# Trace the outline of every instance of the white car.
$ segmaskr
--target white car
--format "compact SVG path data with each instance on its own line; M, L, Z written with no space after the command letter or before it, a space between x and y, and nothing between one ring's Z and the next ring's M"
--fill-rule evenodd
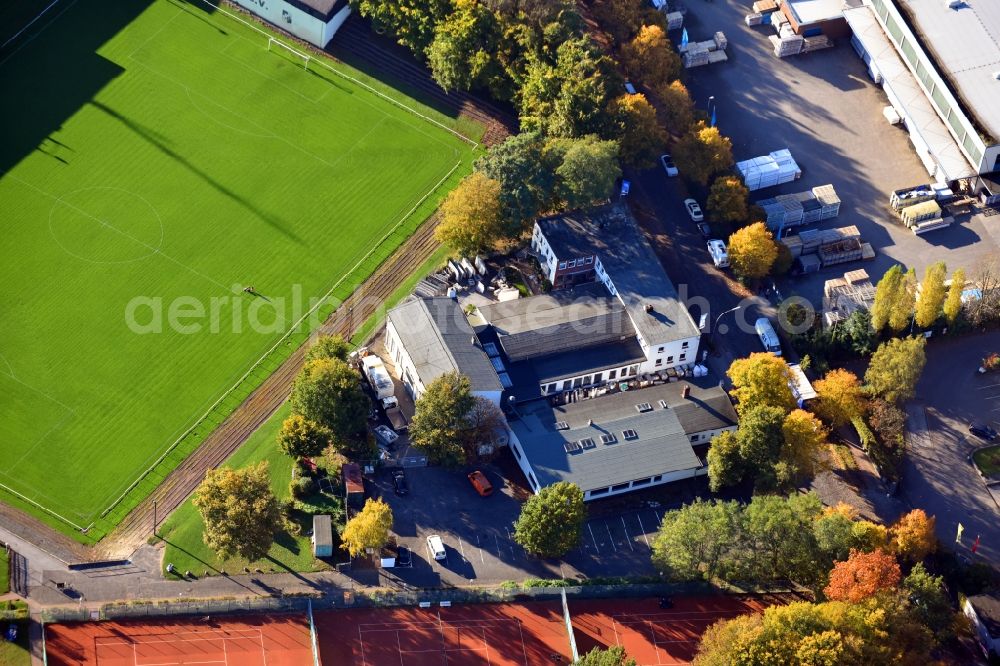
M670 154L665 154L660 157L661 163L666 173L670 177L675 177L679 175L679 172L676 166L673 162Z
M374 428L374 432L378 440L387 445L391 445L399 438L398 434L388 427L384 425L380 425Z
M712 258L714 265L719 268L724 268L730 266L727 249L725 244L722 240L714 239L708 241L707 248Z
M696 200L689 198L683 201L683 203L688 214L694 222L700 222L704 220L704 216L700 207Z

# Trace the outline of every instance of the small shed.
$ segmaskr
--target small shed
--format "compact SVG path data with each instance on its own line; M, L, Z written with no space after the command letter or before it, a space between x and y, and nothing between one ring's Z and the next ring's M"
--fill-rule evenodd
M995 206L1000 205L1000 172L992 172L994 173L980 175L978 179L980 203L985 206Z
M330 515L313 515L313 535L311 539L313 552L314 557L331 557L333 553L332 526L332 520Z
M806 401L817 398L817 394L804 372L799 364L789 364L790 376L789 385L798 405L801 409Z
M354 463L345 463L342 467L342 477L345 488L345 498L347 505L356 508L361 508L364 503L364 487L362 473L360 467Z

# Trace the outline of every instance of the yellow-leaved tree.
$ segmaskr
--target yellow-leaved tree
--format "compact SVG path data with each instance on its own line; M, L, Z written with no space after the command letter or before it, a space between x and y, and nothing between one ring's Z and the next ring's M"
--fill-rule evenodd
M924 278L921 284L919 301L917 301L915 311L915 324L923 329L932 326L937 320L942 311L946 296L945 280L947 271L945 263L939 261L926 268Z
M462 254L473 254L490 248L504 237L500 199L500 183L479 172L474 172L468 176L449 194L441 205L441 222L435 230L435 238Z
M751 354L748 358L734 360L727 373L733 383L732 395L737 401L736 409L742 414L748 409L762 406L779 407L787 413L796 408L796 402L789 385L791 375L787 363L781 358L765 352Z
M342 548L346 549L353 558L370 549L379 549L387 543L393 523L393 516L390 506L381 499L373 499L369 498L360 512L346 523L342 536Z
M778 255L778 248L773 236L763 222L757 222L746 227L739 229L730 236L728 250L730 262L735 272L742 277L753 280L759 279L769 273Z
M830 371L821 379L813 384L819 399L816 405L816 412L834 427L839 427L865 412L866 400L860 380L854 373L844 369L835 369Z

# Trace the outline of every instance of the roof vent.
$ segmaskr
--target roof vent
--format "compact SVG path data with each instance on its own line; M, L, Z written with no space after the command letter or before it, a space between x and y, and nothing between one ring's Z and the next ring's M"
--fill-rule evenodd
M637 432L633 429L627 429L622 431L623 439L628 440L633 440L638 438Z
M665 409L669 408L668 403L663 399L659 399L659 404L661 408Z
M600 438L603 444L611 444L617 441L616 436L610 433L605 433L600 436Z
M647 303L644 306L644 308L645 312L650 313L654 310L653 304Z
M593 419L588 419L588 426L592 426L591 427L595 424L594 423Z
M652 410L652 407L650 403L640 403L635 406L638 412L641 413L647 412Z
M583 449L587 449L594 448L596 445L595 441L591 438L586 438L579 440L578 445Z
M689 398L690 392L690 386L686 384L682 387L681 397L685 399Z
M557 421L554 425L555 429L558 430L567 430L569 429L569 425L567 422L563 421Z

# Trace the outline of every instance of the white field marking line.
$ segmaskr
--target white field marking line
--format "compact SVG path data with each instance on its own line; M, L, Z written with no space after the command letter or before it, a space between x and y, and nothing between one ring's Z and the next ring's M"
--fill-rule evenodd
M662 522L664 517L665 517L665 511L658 514L654 509L654 513L658 518L658 526L662 526Z
M43 26L41 30L17 48L6 57L0 61L0 67L42 34L48 27L54 23L66 12L75 5L77 0L72 0L71 2ZM20 31L1 45L0 49L5 47L38 20L53 6L59 2L59 0L55 0L33 19Z
M519 631L520 638L522 650L522 654L524 657L524 666L529 666L526 653L526 646L524 641L523 630L523 623L519 620L517 620L517 624Z
M606 521L603 521L603 525L604 523L609 536L614 552L617 552L617 547L614 541L613 535L610 530L610 527Z
M400 218L378 241L371 245L368 251L345 273L339 278L323 296L318 299L315 305L306 312L260 357L251 366L237 381L234 385L227 390L186 430L167 448L153 464L139 475L119 497L112 502L99 516L104 517L118 505L166 456L170 454L183 439L203 422L212 412L222 402L246 380L269 356L276 349L305 321L328 300L332 293L368 259L436 190L462 165L460 160Z
M471 139L433 119L400 102L355 78L336 69L318 57L314 57L313 60L340 77L350 81L392 104L440 128L445 130L471 145L474 150L479 144ZM292 48L270 34L235 14L228 11L220 6L213 5L206 0L201 0L214 11L224 14L250 28L261 35L282 43L285 47ZM241 35L237 37L249 40Z
M400 662L400 666L404 666L403 661L403 652L401 648L401 643L399 635L399 631L396 631L395 634L397 642L397 650Z
M173 662L153 662L141 663L136 660L136 666L177 666L182 663L186 665L219 664L224 664L228 666L228 661L210 660L212 661L195 661Z
M498 558L502 557L501 550L497 534L494 531L494 536L497 550L497 554Z
M620 623L624 624L630 621L628 618L637 618L633 622L663 621L684 620L690 619L697 620L713 617L717 615L738 615L743 614L739 611L676 611L678 612L654 613L629 613L614 615L610 615L611 618Z
M322 99L322 95L315 99L289 86L277 78L264 73L254 67L235 58L227 52L228 47L219 51L221 55L235 63L273 82L312 104L318 104L320 99ZM329 91L329 87L323 92L323 96Z
M267 666L266 652L264 647L262 630L258 628L258 639L260 644L262 661L262 666Z
M364 647L364 641L361 630L361 626L359 623L358 628L358 638L361 651L362 662L361 666L367 666L367 664Z
M632 543L632 538L627 529L627 526L623 516L620 516L623 526L623 528L626 534L626 540L629 546L631 551L634 552L634 547Z
M33 452L36 447L40 444L53 432L59 428L70 418L74 417L76 414L71 411L66 413L41 435L33 444L28 447L20 457L6 468L3 474L11 478L14 471L21 462Z
M5 374L16 381L18 380L15 374L12 366L5 356L0 353L0 358L7 367L9 372L4 373L0 373L1 374Z
M510 550L512 559L516 558L514 547L514 541L512 536L509 530L505 524L504 528L508 539L511 543Z
M232 289L218 281L192 268L164 253L158 248L152 246L119 229L109 222L98 217L67 201L62 196L57 196L26 181L17 176L8 174L9 178L55 201L56 205L63 205L111 230L129 240L150 251L151 255L157 255L164 258L191 273L208 281L221 288L227 293L232 293Z
M222 642L223 654L224 658L223 663L227 665L228 666L228 653L225 639L223 639Z
M155 634L147 637L141 636L101 641L95 639L95 644L100 646L123 645L129 644L136 645L153 645L161 643L174 643L219 641L241 639L257 639L262 642L262 633L260 629L226 629L227 633L236 634L240 633L244 635L225 635L218 631L200 631L183 632L179 634L161 635ZM194 638L180 637L195 634ZM198 634L207 634L203 638Z
M641 516L639 514L635 514L640 525L641 534L647 546L647 547L651 549L646 533L644 526L641 520Z
M486 619L464 620L412 622L386 623L367 623L359 624L358 628L366 632L385 632L412 629L428 629L442 626L453 628L459 628L501 626L507 623L520 621L514 618L501 618L499 619Z
M169 19L163 22L160 27L135 48L125 56L126 58L131 60L133 55L145 47L174 21L181 13L176 13Z

